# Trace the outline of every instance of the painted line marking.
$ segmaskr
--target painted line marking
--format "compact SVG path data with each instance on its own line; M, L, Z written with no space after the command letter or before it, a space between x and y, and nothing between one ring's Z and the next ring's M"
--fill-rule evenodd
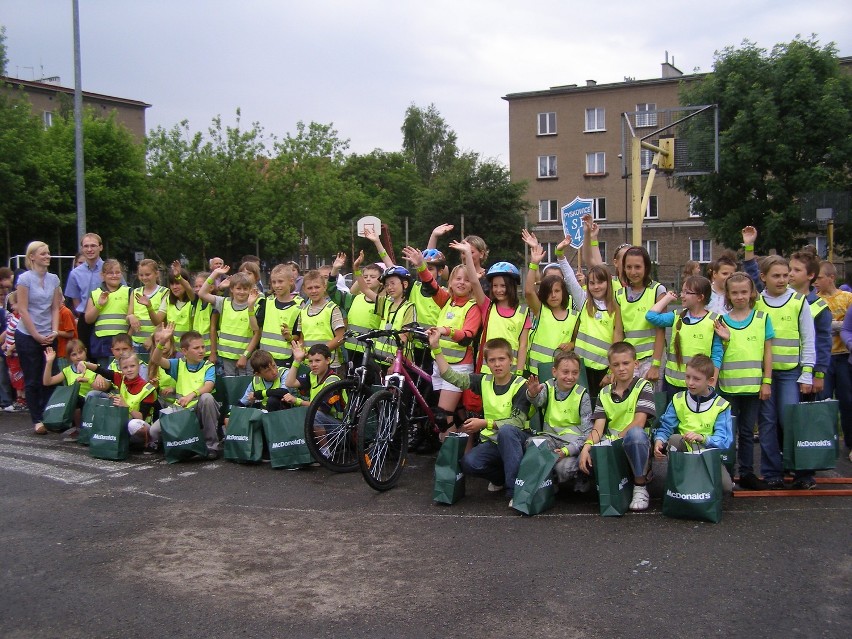
M97 475L90 473L86 473L67 469L59 468L50 464L45 464L27 460L16 459L12 458L0 457L0 469L4 470L8 470L25 474L54 480L67 484L78 484L88 480L96 479Z

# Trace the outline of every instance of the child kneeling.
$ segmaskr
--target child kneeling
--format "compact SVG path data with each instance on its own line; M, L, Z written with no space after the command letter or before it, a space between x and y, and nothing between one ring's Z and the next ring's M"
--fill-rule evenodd
M268 411L275 411L287 408L287 404L282 404L283 397L289 393L285 383L288 370L286 367L279 367L270 352L261 349L254 352L251 356L249 362L254 374L252 380L240 401L240 406L257 408Z
M658 459L665 458L665 449L685 452L700 448L711 448L728 449L733 442L731 411L729 402L717 394L715 389L711 386L715 372L714 362L708 357L700 354L693 357L686 365L685 376L687 390L676 393L666 410L654 435L654 456ZM722 485L724 494L729 494L732 489L732 481L727 469L722 466Z
M590 448L605 437L611 440L622 439L624 451L631 469L634 484L633 495L629 508L633 511L642 511L648 508L649 496L646 484L650 478L650 439L645 430L648 420L656 416L654 397L651 382L634 376L639 364L634 346L626 342L619 342L609 347L608 362L614 383L605 387L599 395L597 405L591 416L594 426L589 438L585 441L579 462L580 470L589 474L592 465Z

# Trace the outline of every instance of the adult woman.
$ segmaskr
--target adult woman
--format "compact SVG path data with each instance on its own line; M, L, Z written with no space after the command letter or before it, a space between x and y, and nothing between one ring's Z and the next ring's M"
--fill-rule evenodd
M33 241L27 246L25 262L28 270L19 277L17 285L18 306L21 319L15 332L15 343L24 376L27 402L35 432L41 435L47 432L42 420L43 412L51 393L42 383L44 367L44 349L49 346L56 347L55 341L59 324L59 309L63 300L58 276L48 272L51 257L48 245L40 241Z

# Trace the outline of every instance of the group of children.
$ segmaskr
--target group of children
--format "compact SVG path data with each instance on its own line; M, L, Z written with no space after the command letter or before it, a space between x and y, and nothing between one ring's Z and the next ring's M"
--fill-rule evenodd
M178 262L172 264L167 288L158 284L156 263L145 259L138 266L139 288L126 287L118 261L104 262L102 287L91 294L84 316L94 328L90 354L76 340L67 344L69 364L53 375L53 351L47 353L44 384L80 382L80 397L113 389L115 404L130 408L130 433L152 450L159 440L157 413L168 404L196 410L211 458L219 456L219 408L212 396L217 376L253 375L240 403L273 411L311 401L324 386L338 379L344 361L358 361L365 346L353 336L378 328L400 328L412 322L428 327L429 350L419 345L418 358L432 367L438 430L419 431L410 446L414 451L433 452L447 431L463 431L472 437L461 464L465 473L488 478L490 491L505 490L510 501L535 410L541 415L541 434L558 457L556 475L579 491L589 490L593 471L590 447L606 439L622 439L634 484L631 510L646 510L652 461L669 451L701 447L730 448L733 442L732 415L737 415L739 486L748 489L783 487L779 434L784 405L826 390L824 379L849 379L831 370L847 364L831 343L842 301L831 307L809 288L818 276L825 280L818 288L830 295L835 269L804 250L790 257L768 256L758 266L752 250L758 233L751 227L744 228L745 272L738 271L735 255L725 254L709 266L708 279L695 273L684 278L679 297L651 279L651 260L644 248L624 244L615 251L612 277L598 250L598 225L586 218L583 255L590 268L582 285L564 254L568 239L557 246L557 269L539 270L545 253L532 232L522 231L531 256L522 293L519 268L502 261L484 269L488 248L477 235L447 244L462 261L450 271L437 243L453 226L436 227L425 250L405 246L402 254L409 268L394 264L377 235L368 229L364 236L375 245L380 263L365 262L363 250L353 261L355 284L346 292L337 283L347 257L339 253L327 275L309 270L297 292L291 266L280 265L271 270L269 295L258 293L258 274L243 268L231 275L224 264L191 279ZM396 341L378 341L374 353L379 364L391 362L396 352ZM753 472L754 425L758 425L762 480ZM797 471L794 487L813 488L813 471ZM666 394L666 411L657 416L655 392ZM86 362L90 356L103 366L111 352L116 359L107 368ZM141 355L150 357L147 371L140 373ZM844 421L847 445L852 437ZM672 333L666 349L666 328Z

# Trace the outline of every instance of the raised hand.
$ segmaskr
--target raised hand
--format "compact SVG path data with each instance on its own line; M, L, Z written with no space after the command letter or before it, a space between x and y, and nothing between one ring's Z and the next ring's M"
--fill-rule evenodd
M545 252L542 246L538 244L530 246L530 258L531 262L537 264L541 262L544 258Z
M353 262L353 270L359 270L365 258L364 251L360 250L358 255Z
M714 330L715 334L719 336L721 340L725 341L729 341L731 337L731 334L729 329L725 322L720 318L717 318L714 323Z
M754 245L756 240L758 236L758 230L753 226L747 226L742 229L742 236L743 244L748 245Z
M544 385L540 383L538 376L533 374L528 378L527 383L527 395L530 397L537 397Z
M422 265L424 260L421 251L411 246L407 246L402 249L402 255L404 259L412 264L416 268Z
M454 230L454 225L445 223L437 226L433 229L432 234L437 237L443 236L450 231Z
M182 266L179 260L174 260L171 265L172 274L177 279L181 274Z
M334 269L340 270L345 266L346 262L346 254L342 252L338 252L333 262L332 267Z
M531 248L535 247L539 245L539 243L535 235L526 229L522 229L521 236L523 241Z

